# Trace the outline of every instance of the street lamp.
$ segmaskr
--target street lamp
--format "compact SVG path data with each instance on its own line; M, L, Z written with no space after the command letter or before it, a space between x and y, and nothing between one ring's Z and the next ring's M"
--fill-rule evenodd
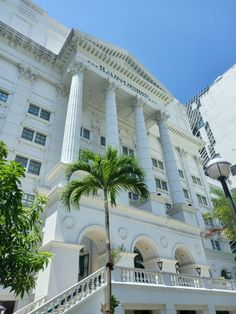
M231 208L234 222L236 223L236 207L233 201L231 194L227 185L226 180L228 179L231 169L231 163L227 161L220 157L218 157L209 161L206 166L205 173L206 175L215 180L217 180L221 182L226 198Z

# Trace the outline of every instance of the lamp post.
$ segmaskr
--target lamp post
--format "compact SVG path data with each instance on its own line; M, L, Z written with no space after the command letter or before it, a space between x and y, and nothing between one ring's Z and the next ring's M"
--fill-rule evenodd
M220 157L218 157L209 161L207 165L206 164L205 174L211 178L215 180L217 180L221 182L226 198L232 211L233 218L235 225L236 223L236 207L233 201L231 194L227 185L226 180L228 179L231 169L231 163L227 161Z

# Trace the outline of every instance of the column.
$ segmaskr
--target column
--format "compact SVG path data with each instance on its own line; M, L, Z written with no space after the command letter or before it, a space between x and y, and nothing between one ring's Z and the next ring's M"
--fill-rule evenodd
M136 133L136 151L140 166L145 170L146 176L146 182L150 193L156 193L156 186L154 176L152 163L149 149L147 133L145 125L144 117L143 112L143 107L144 103L139 99L138 99L134 108L135 123Z
M80 139L81 117L82 111L83 89L83 81L85 69L84 65L82 63L78 63L74 62L70 67L68 71L72 73L72 79L70 89L69 99L68 103L64 133L63 143L62 148L61 161L65 163L70 163L76 160L78 156L79 151Z
M172 201L174 206L176 205L185 203L185 200L182 188L181 180L179 175L177 166L174 153L170 139L170 138L166 124L166 120L168 119L168 115L164 112L163 111L159 111L156 117L156 118L159 128L161 144L163 154L166 170Z
M183 149L180 147L177 148L177 149L180 155L182 163L184 170L185 175L188 187L189 187L190 196L192 201L192 205L196 210L197 224L203 228L205 228L205 224L200 211L199 210L199 206L198 201L194 187L194 186L189 169L189 167L187 159L187 152ZM195 219L196 220L194 216L193 219Z
M106 86L106 110L105 114L106 132L106 146L110 145L117 149L119 152L119 144L118 123L117 115L116 102L116 88L114 83L109 82Z
M196 162L200 177L201 181L202 181L206 194L208 205L210 208L214 208L213 207L211 199L211 195L209 186L207 180L207 178L204 172L203 168L202 161L201 157L195 155L194 158Z
M187 156L187 152L183 149L180 147L177 148L177 149L180 155L184 171L188 187L189 187L190 197L191 195L192 205L196 208L198 208L198 202L194 188L193 182L191 176L189 169L188 162L186 156Z

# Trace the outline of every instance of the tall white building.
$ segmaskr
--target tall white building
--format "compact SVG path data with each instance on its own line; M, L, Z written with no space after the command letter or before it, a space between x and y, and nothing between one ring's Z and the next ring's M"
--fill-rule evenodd
M233 164L232 171L233 176L229 178L233 187L236 188L236 129L235 125L236 117L236 64L227 71L216 79L211 86L206 88L187 103L187 112L193 134L204 140L206 143L205 147L201 150L201 155L204 160L204 165L210 159L217 155L219 155Z
M45 11L29 0L0 0L0 138L6 142L10 150L10 158L20 162L26 167L26 177L23 183L25 193L24 202L30 204L37 193L48 195L42 248L52 252L54 257L47 269L38 275L36 288L29 297L21 301L5 290L1 290L0 300L10 311L11 307L19 308L24 302L30 304L17 313L64 313L95 314L100 313L100 305L104 300L106 286L104 213L102 196L83 198L79 210L66 211L60 201L60 194L65 184L64 171L67 165L77 157L80 149L87 148L103 153L107 144L118 148L121 154L134 154L147 174L147 182L151 195L149 202L141 203L137 196L130 193L119 198L117 208L110 208L111 226L111 236L113 247L125 246L112 275L113 293L121 303L116 312L120 314L213 314L236 313L236 271L234 257L226 240L219 235L207 240L201 235L206 226L213 226L215 222L203 220L203 215L211 209L210 192L202 167L199 151L205 146L202 140L192 135L185 109L158 80L154 77L128 52L74 29L70 30L49 17Z

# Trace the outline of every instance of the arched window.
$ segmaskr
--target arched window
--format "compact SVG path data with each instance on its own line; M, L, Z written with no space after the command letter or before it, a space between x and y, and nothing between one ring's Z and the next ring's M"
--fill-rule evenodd
M142 263L143 262L143 258L140 251L139 251L137 247L134 248L134 253L136 253L137 254L134 259L134 266L135 268L139 268L143 269L145 268Z

